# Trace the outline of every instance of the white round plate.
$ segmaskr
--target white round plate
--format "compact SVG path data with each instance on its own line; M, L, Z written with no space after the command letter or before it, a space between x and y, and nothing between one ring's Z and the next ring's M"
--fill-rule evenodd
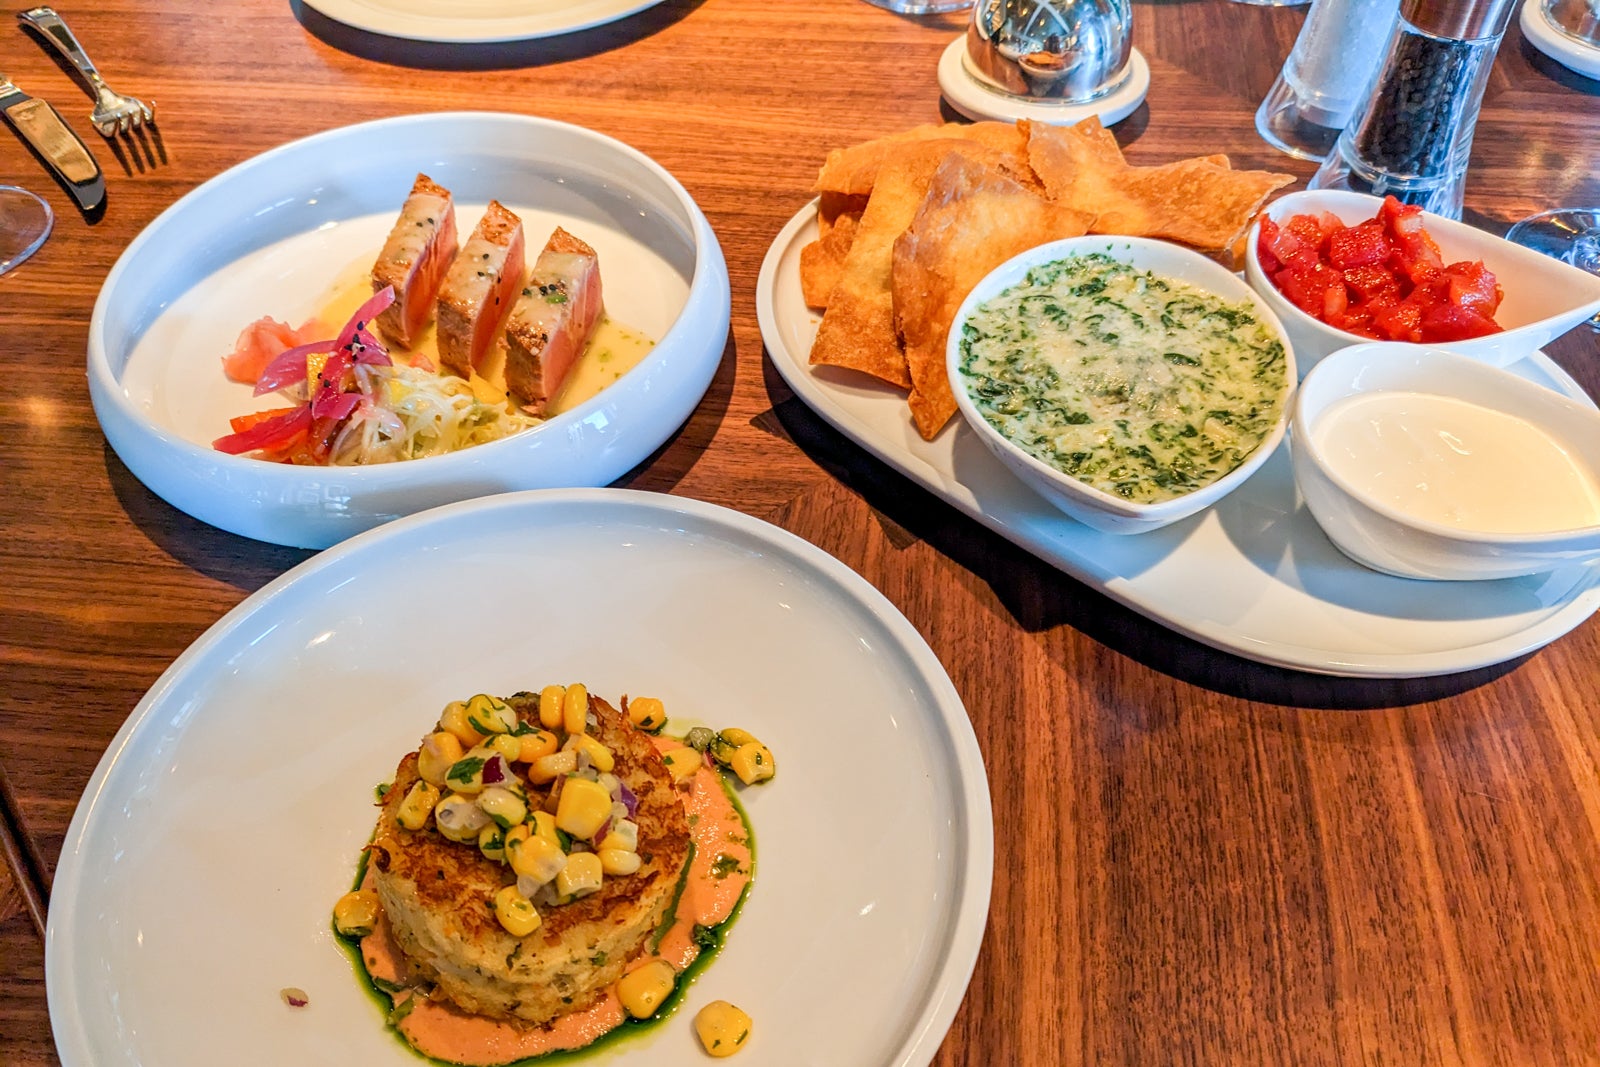
M808 365L820 313L806 306L799 283L799 251L815 237L816 202L800 210L774 239L757 280L757 315L768 354L784 379L813 410L874 455L967 515L1062 570L1140 613L1200 642L1259 662L1324 674L1363 677L1410 677L1449 674L1498 663L1540 648L1587 619L1600 605L1600 568L1590 567L1495 582L1418 582L1369 571L1349 560L1327 540L1297 493L1285 443L1247 483L1210 509L1160 530L1134 535L1103 534L1068 518L1014 476L959 418L929 443L911 425L903 392L848 371ZM1505 369L1590 403L1580 386L1540 352Z
M973 70L967 57L965 36L955 39L942 53L937 72L940 88L947 101L966 117L976 120L1016 121L1024 119L1058 125L1071 125L1097 115L1103 125L1110 126L1132 114L1147 97L1151 79L1147 61L1137 48L1131 49L1128 79L1115 90L1098 99L1079 104L1025 100L997 90L987 84Z
M608 484L646 458L682 424L708 387L725 350L730 314L728 270L709 222L682 186L654 161L618 141L570 124L504 113L438 113L377 121L330 131L269 151L203 184L162 213L129 246L105 280L89 327L88 366L91 399L107 439L135 476L175 507L222 529L271 542L318 549L401 515L468 498L511 490ZM230 432L228 418L278 403L224 377L220 361L244 326L264 314L297 323L316 312L340 278L375 257L419 171L454 191L463 236L492 197L521 213L533 255L558 223L591 244L599 254L608 312L659 342L640 364L591 400L524 433L448 455L365 467L302 467L217 453L210 442Z
M217 1064L415 1066L420 1060L394 1038L330 931L330 906L348 886L376 816L372 793L453 698L578 681L614 701L624 693L663 697L670 715L750 729L777 753L779 776L743 794L758 843L754 886L724 948L672 1018L601 1057L603 1061L691 1067L706 1060L691 1032L692 1014L711 999L731 999L754 1017L750 1064L926 1065L933 1057L965 992L986 923L992 865L991 810L981 755L961 701L929 647L886 599L850 569L799 538L744 515L687 499L619 490L564 490L502 495L404 519L314 557L247 599L184 652L138 705L96 768L67 834L52 896L46 952L47 993L58 1051L65 1067L213 1067ZM293 1011L278 996L284 986L306 990L310 1006Z
M1551 21L1540 0L1525 0L1520 17L1520 26L1526 38L1538 50L1554 61L1587 78L1600 80L1600 47L1585 43L1565 33Z
M532 39L576 32L616 21L659 4L663 0L305 0L307 6L334 20L361 30L398 38L441 43L491 43Z

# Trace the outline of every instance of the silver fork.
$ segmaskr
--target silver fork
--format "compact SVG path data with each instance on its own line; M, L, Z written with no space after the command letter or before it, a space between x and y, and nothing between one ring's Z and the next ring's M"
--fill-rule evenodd
M17 17L33 27L84 76L95 96L95 105L91 115L91 123L102 136L109 138L132 131L154 121L154 104L113 91L105 82L62 18L49 6L40 6L19 13Z

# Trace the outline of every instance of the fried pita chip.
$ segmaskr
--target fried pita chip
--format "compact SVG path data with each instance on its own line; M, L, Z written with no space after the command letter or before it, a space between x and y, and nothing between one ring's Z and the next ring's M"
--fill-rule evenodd
M907 390L912 384L894 323L892 298L890 289L894 240L911 224L935 170L948 155L971 151L972 143L946 139L942 142L903 147L899 156L879 171L866 209L856 227L855 234L812 347L809 363L847 367L863 371Z
M860 215L864 212L869 196L865 195L855 196L837 193L824 193L819 196L818 207L819 239L826 238L833 227L842 216L853 216L852 222L859 221Z
M858 214L845 213L838 216L819 239L801 249L799 268L803 293L807 306L825 308L830 296L840 277L860 218Z
M880 170L919 144L939 140L958 140L980 147L968 150L968 154L1025 181L1032 181L1026 138L1018 126L997 122L929 124L846 148L831 151L818 175L816 190L825 194L832 193L856 196L870 194Z
M1231 248L1273 191L1293 181L1293 176L1260 171L1233 171L1224 155L1190 159L1155 167L1128 166L1109 134L1096 122L1087 130L1080 126L1063 128L1031 123L1028 128L1030 162L1051 197L1096 215L1093 233L1169 238L1215 254Z
M945 346L955 313L972 288L995 267L1024 250L1052 240L1085 234L1093 219L957 154L941 163L909 228L896 239L893 250L892 287L896 322L904 341L911 386L910 407L918 432L930 441L957 411L946 371Z

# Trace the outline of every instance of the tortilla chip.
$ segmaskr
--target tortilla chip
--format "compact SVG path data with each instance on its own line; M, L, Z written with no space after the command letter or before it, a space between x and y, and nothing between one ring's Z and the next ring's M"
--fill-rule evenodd
M845 215L853 216L852 222L857 221L864 211L869 198L867 195L855 196L837 193L824 193L819 196L818 206L819 238L826 238L838 219Z
M1029 159L1050 197L1097 215L1091 232L1171 239L1214 254L1231 248L1273 191L1295 180L1292 175L1232 170L1225 155L1188 159L1152 168L1127 165L1110 134L1095 121L1065 128L1029 123Z
M818 240L802 248L800 256L800 272L803 295L808 306L826 308L830 296L840 277L860 218L858 214L845 213L838 216ZM821 216L818 229L822 228Z
M997 122L929 124L846 148L831 151L819 173L815 189L820 192L859 196L871 193L880 170L919 144L931 141L953 139L980 146L968 153L1023 180L1031 180L1026 139L1018 126Z
M957 411L946 371L945 345L956 311L973 287L994 268L1021 251L1052 240L1085 234L1093 217L1048 199L1001 174L985 168L958 154L945 159L933 176L912 223L893 243L892 288L896 324L903 338L911 384L910 407L919 433L930 441Z
M943 142L902 148L898 157L879 170L866 210L861 217L835 286L827 299L827 307L810 354L810 363L847 367L862 371L909 390L911 381L894 322L891 282L894 241L913 220L935 170L948 155L972 151L972 143L947 139Z

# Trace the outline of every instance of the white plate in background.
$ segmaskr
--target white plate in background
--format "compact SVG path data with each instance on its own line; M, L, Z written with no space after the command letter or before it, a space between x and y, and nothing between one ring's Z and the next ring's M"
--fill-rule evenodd
M1251 479L1213 508L1163 529L1136 535L1101 534L1061 514L1002 465L958 417L929 443L914 430L902 391L839 367L811 367L807 361L821 313L806 306L799 284L799 250L815 238L816 202L801 209L774 239L758 276L756 300L763 340L777 370L805 403L849 438L928 491L1052 565L1151 619L1213 647L1264 663L1318 673L1360 677L1412 677L1447 674L1499 663L1544 646L1588 618L1600 605L1600 567L1489 582L1418 582L1369 571L1345 557L1325 537L1296 492L1285 443ZM1580 386L1540 352L1505 369L1589 403Z
M330 929L331 905L348 887L377 815L373 793L453 698L582 681L599 696L659 695L672 716L749 729L774 750L780 771L772 782L742 792L758 844L754 885L724 947L670 1020L601 1054L600 1061L690 1067L706 1062L690 1028L694 1011L713 998L735 1001L755 1019L750 1063L915 1066L931 1061L965 992L986 924L993 850L989 796L981 755L961 701L931 650L888 601L850 569L799 538L747 516L692 500L620 490L567 490L502 495L404 519L317 555L251 596L185 650L136 707L96 768L68 830L52 895L45 966L52 1025L64 1067L212 1067L216 1064L414 1066L419 1059L393 1036ZM282 987L304 988L311 1004L293 1011L279 999Z
M567 34L616 21L659 4L663 0L305 0L307 6L338 22L373 33L419 41L462 44L507 42Z

